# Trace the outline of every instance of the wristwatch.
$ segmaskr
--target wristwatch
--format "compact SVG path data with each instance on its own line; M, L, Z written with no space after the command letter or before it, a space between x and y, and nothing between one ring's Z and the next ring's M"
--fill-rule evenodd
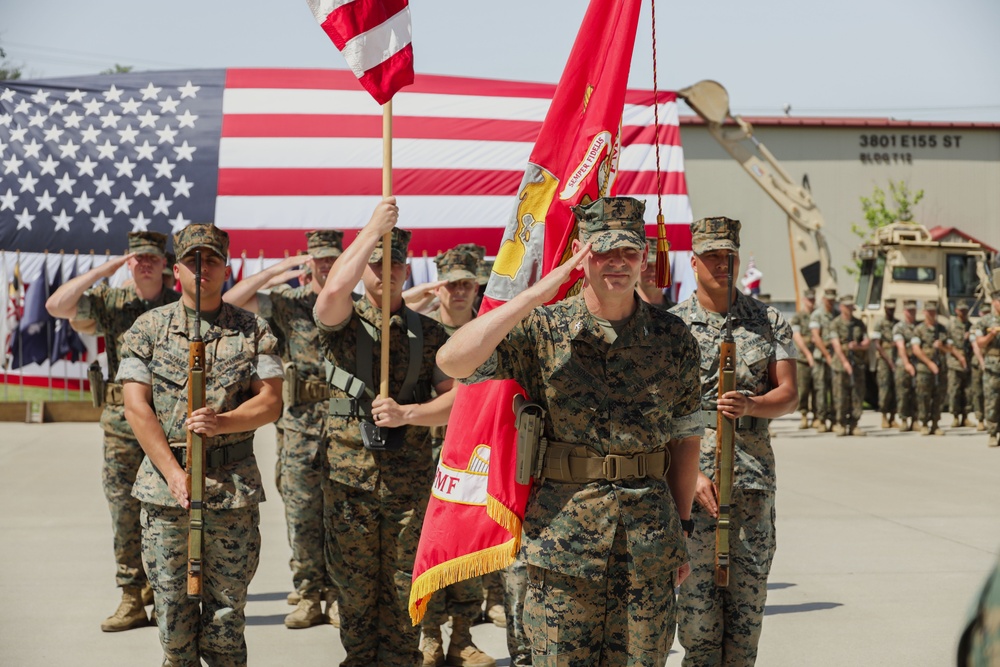
M680 521L682 529L685 532L689 535L693 534L694 527L694 523L692 519L681 519Z

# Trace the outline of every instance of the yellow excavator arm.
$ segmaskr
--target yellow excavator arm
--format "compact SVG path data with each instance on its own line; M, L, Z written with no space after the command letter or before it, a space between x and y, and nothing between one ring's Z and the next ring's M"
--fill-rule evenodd
M795 183L765 146L754 137L751 124L730 112L728 93L722 85L712 80L705 80L677 92L706 123L710 133L788 216L788 229L797 303L801 300L801 293L806 287L818 290L837 287L837 276L831 262L829 247L821 231L824 222L823 217L808 191ZM736 125L726 125L726 120L732 120Z

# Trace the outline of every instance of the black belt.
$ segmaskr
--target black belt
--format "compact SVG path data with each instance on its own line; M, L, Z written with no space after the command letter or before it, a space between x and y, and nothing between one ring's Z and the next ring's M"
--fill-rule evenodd
M249 458L253 453L253 438L244 441L220 447L205 449L205 469L213 469ZM187 447L171 447L171 452L182 468L186 466Z
M756 431L766 429L770 420L764 418L760 418L748 416L744 416L736 419L736 431ZM703 419L705 428L709 428L714 430L718 428L718 412L713 410L702 410Z

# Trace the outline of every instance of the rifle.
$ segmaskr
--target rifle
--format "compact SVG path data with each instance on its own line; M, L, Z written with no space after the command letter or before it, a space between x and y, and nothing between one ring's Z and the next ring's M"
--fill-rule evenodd
M729 579L730 556L729 533L730 529L735 440L735 420L725 416L722 411L717 410L716 452L716 479L719 501L719 509L716 530L715 583L720 587L727 587ZM736 389L736 354L735 343L732 332L731 311L733 300L733 281L734 255L730 254L728 258L727 291L728 300L725 331L720 347L720 356L718 397Z
M202 588L203 564L203 502L205 482L204 457L204 441L201 435L189 430L187 434L186 466L190 493L187 593L188 599L200 599ZM188 411L189 418L192 412L205 406L205 347L201 334L201 295L202 251L198 248L195 259L195 310L194 331L189 344Z

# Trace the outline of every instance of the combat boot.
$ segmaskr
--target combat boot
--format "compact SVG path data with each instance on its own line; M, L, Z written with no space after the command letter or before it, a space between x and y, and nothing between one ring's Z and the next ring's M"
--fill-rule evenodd
M850 428L850 435L856 437L863 437L867 436L867 433L859 428L859 427L855 425Z
M953 428L958 428L962 426L963 426L962 420L962 416L958 415L955 415L953 420L952 427Z
M142 605L147 606L153 604L154 600L153 592L150 584L148 582L142 587L141 591Z
M301 594L296 590L294 590L288 594L286 598L286 601L289 606L297 606L302 599Z
M810 428L810 423L807 415L803 415L798 429L803 430Z
M882 421L881 428L886 429L890 428L891 422L889 416L890 415L884 414L882 416Z
M319 594L309 594L302 597L295 610L286 616L284 620L285 626L290 629L301 629L328 623L328 618L323 613Z
M339 628L340 626L340 620L338 596L338 590L335 588L327 588L324 595L326 604L326 614L329 620L329 624Z
M445 659L445 664L454 667L496 667L496 661L473 644L471 633L471 625L468 619L452 616L452 632L450 644Z
M912 418L908 419L904 418L899 428L900 432L912 432L914 429L914 422Z
M929 435L931 434L931 430L929 426L924 425L926 426L921 427L920 432L921 435Z
M932 423L931 428L931 433L934 435L943 436L945 433L943 429L936 423Z
M988 434L987 445L989 447L997 447L1000 442L998 438L997 434Z
M815 417L811 423L811 428L818 429L822 422L820 419L816 418Z
M817 433L824 433L830 431L825 421L819 421L815 428Z
M424 635L421 641L420 649L422 653L422 667L442 667L445 663L445 659L443 649L443 645L439 627L430 632L425 630Z
M984 420L981 420L977 423L976 427L976 431L981 432L986 430L986 426L985 425Z
M507 628L507 623L505 609L502 597L498 600L498 596L488 591L485 604L485 614L486 620L491 621L496 627Z
M831 429L834 434L838 436L845 435L845 429L842 425L838 424L834 424Z
M115 613L104 621L101 625L101 630L105 632L118 632L149 625L149 621L144 608L141 589L139 587L127 586L122 588L122 599Z

